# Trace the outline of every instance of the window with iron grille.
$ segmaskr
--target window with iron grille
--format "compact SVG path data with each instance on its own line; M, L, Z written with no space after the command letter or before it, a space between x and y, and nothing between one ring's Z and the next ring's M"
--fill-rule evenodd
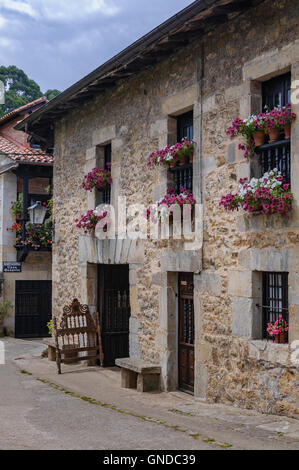
M267 332L267 324L270 322L274 322L278 319L280 315L288 322L288 273L284 272L263 272L262 278L263 306L262 304L263 324L263 337L269 339L270 338Z
M172 173L174 183L174 187L176 194L180 194L180 189L182 186L189 191L192 192L193 174L193 170L192 163L188 163L182 166L178 165L170 169L171 175ZM177 117L177 141L180 142L185 138L189 140L193 140L193 111L186 113L181 115Z
M285 183L290 183L290 139L284 139L282 135L280 140L271 144L269 143L257 148L256 151L260 156L260 176L276 167L281 172ZM270 109L279 106L283 106L290 102L291 94L291 74L288 73L263 82L262 87L262 96L263 110L266 105Z
M105 169L111 169L111 144L107 144L104 149L104 155ZM104 189L102 198L102 202L106 204L110 204L111 192L111 188L110 186L106 189Z

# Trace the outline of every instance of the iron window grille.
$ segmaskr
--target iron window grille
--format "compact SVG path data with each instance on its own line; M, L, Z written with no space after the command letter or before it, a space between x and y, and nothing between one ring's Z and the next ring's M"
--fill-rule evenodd
M290 140L286 139L272 143L268 143L255 149L260 158L260 176L269 171L276 168L281 172L284 179L284 183L290 183ZM283 106L290 102L291 96L291 73L287 73L266 81L262 83L262 99L263 109L267 106L270 110L278 106Z
M288 273L268 272L263 272L262 279L262 287L263 303L262 307L263 323L263 338L270 339L270 337L267 332L267 326L269 322L275 322L282 314L283 319L288 322L289 315L288 312Z
M193 167L192 163L188 163L182 166L178 165L173 168L169 168L173 178L175 194L179 194L181 192L180 189L182 186L188 191L192 192L193 180ZM180 142L185 138L189 140L193 140L193 113L192 111L177 117L177 141Z
M256 149L256 153L260 156L261 176L265 173L275 168L277 168L282 174L284 183L290 183L291 178L290 175L290 139L286 140L283 140L261 146Z

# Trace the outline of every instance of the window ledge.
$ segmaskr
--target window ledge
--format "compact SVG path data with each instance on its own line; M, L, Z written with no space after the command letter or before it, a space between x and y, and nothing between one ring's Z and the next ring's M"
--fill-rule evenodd
M258 361L263 361L268 362L272 364L277 364L283 366L290 366L290 355L289 344L283 344L273 343L272 341L264 340L248 340L249 352L249 358Z

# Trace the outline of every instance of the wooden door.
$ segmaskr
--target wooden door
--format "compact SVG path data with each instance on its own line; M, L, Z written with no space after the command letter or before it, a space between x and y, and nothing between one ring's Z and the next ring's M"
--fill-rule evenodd
M129 269L128 265L99 265L99 308L104 358L104 366L114 366L116 358L129 357L129 326L130 310L129 287Z
M45 337L49 336L48 331L47 324L52 317L52 308L51 304L52 288L52 281L16 281L15 323L15 337L22 338Z
M179 373L179 389L189 393L194 393L194 296L193 273L180 273L179 278L179 331L178 338L179 342L178 347Z

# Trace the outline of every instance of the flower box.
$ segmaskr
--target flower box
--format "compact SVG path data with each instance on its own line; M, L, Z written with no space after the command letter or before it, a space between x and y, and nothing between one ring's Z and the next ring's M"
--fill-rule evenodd
M267 110L263 113L249 115L248 119L243 120L239 118L234 119L231 126L227 129L226 134L233 138L239 135L243 136L245 139L245 144L239 144L239 149L244 150L244 157L247 158L255 154L255 148L264 144L266 135L269 135L269 143L275 142L280 139L280 136L283 130L286 139L290 139L291 125L296 118L296 114L292 112L292 108L290 103L289 103L282 107L277 107L272 110Z
M193 161L194 150L195 142L184 139L180 142L179 142L172 146L168 145L162 149L151 153L148 158L147 166L158 165L164 165L172 167L176 166L178 164L181 166L186 164L187 162L192 163Z
M191 218L192 216L192 211L195 207L196 201L193 196L193 194L189 192L182 186L180 189L180 194L176 194L173 188L168 188L166 195L154 204L147 209L146 214L147 219L155 222L169 218L169 223L173 223L173 219L174 211L170 208L177 205L181 208L188 207L191 211ZM183 216L183 211L181 211L181 219Z
M77 228L82 229L84 229L83 230L85 234L93 232L100 221L107 216L107 211L103 211L100 215L96 209L93 210L89 210L84 214L80 215L80 219L76 219L75 221ZM106 224L103 228L104 232L108 229Z
M276 169L264 174L262 178L252 178L250 181L246 178L240 180L238 193L234 194L230 193L222 197L219 205L224 207L228 211L238 210L241 206L245 211L259 213L265 215L270 215L278 212L282 216L287 215L292 209L292 204L293 196L289 188L290 184L282 184L283 179L280 172Z
M111 171L109 170L97 168L95 166L92 170L92 171L86 174L82 183L82 188L87 191L92 191L93 187L99 190L101 190L105 189L112 184Z

